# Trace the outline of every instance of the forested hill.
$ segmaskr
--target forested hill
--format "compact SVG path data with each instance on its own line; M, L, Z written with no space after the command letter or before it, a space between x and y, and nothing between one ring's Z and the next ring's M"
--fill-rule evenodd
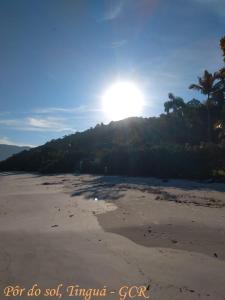
M202 121L195 125L195 119L191 122L182 115L173 113L169 114L164 114L157 118L130 118L105 125L101 124L83 132L78 132L60 139L50 141L44 145L18 154L0 163L0 170L5 170L35 171L51 173L54 172L83 172L113 174L168 177L193 178L200 178L212 176L214 171L222 167L220 158L225 157L225 150L223 146L219 144L207 144L207 128L205 124L206 113L203 108L202 117ZM190 107L186 109L189 111ZM193 110L197 109L192 107Z

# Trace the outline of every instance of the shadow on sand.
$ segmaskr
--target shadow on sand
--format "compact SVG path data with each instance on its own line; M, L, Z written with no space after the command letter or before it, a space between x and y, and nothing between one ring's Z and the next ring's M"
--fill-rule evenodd
M147 192L158 195L159 194L167 192L162 192L162 188L175 188L184 190L188 191L195 190L199 190L214 191L225 192L225 183L221 183L213 182L212 183L201 181L182 180L178 179L165 180L154 178L131 177L119 176L90 176L84 182L83 175L76 175L77 182L72 185L76 188L72 195L73 196L78 196L83 195L86 199L96 198L99 200L116 200L122 197L125 191L129 189L134 189L139 190L143 192Z

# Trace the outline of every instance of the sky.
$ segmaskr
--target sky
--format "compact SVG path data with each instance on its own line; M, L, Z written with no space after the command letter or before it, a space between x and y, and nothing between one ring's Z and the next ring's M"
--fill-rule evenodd
M157 116L163 112L163 103L167 101L169 91L187 101L194 97L201 100L203 96L188 89L188 85L195 82L205 69L214 72L223 65L222 54L219 47L219 39L225 35L225 0L58 0L0 0L0 143L37 146L53 139L90 128L101 122L106 124L110 122L102 110L102 96L105 90L116 81L123 80L134 82L144 94L145 102L142 113L143 117Z

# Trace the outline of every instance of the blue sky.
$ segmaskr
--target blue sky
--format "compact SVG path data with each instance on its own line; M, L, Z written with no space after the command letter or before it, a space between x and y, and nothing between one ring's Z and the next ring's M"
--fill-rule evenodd
M195 97L202 100L202 96L188 90L188 86L206 69L213 72L223 65L219 42L220 38L225 34L225 0L219 0L71 0L0 0L0 143L7 143L23 145L39 145L53 138L61 137L76 131L82 131L101 122L108 123L101 109L101 96L105 89L118 78L133 81L142 89L146 99L143 116L155 116L163 112L163 104L167 99L168 91L180 96L187 101Z

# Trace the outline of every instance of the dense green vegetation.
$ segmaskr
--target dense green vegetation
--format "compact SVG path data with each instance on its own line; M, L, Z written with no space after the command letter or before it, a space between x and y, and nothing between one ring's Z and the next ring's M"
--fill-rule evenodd
M169 98L164 105L165 112L158 117L146 118L130 118L106 125L102 124L83 132L78 132L60 139L50 141L44 145L18 154L0 163L0 170L6 170L35 171L51 173L60 172L83 172L126 175L189 178L202 178L222 176L225 172L225 67L211 75L207 70L199 79L197 83L191 84L189 88L197 90L205 95L205 101L201 102L195 98L186 102L181 98L170 93ZM225 36L220 42L225 62Z

